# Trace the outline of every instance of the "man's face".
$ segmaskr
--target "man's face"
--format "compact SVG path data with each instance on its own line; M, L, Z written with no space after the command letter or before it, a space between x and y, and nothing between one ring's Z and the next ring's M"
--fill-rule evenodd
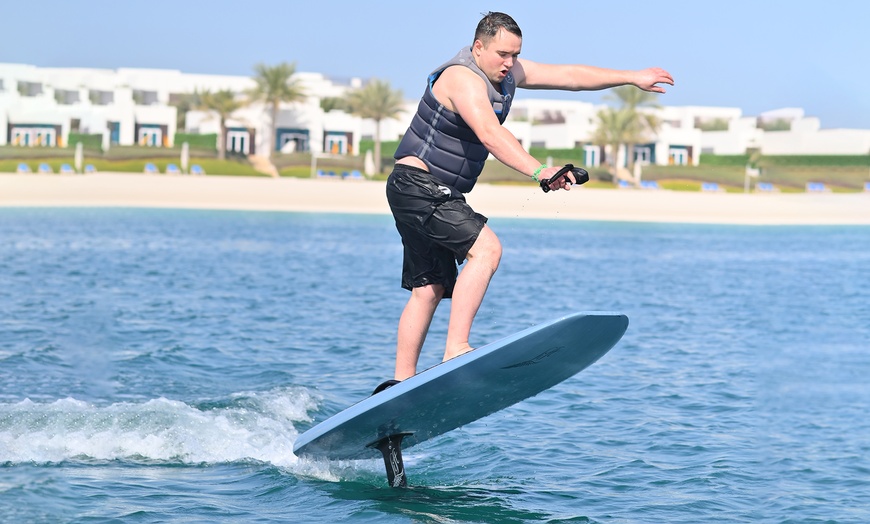
M475 40L472 50L478 66L493 83L500 83L515 64L517 58L521 51L522 41L521 37L501 29L485 46L481 40Z

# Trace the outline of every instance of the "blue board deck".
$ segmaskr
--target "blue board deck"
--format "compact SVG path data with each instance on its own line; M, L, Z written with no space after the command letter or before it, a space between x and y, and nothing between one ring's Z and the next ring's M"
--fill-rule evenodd
M596 361L616 344L627 329L628 319L625 315L605 312L592 312L575 314L532 327L424 371L382 392L361 401L308 430L297 439L294 448L295 455L339 459L359 459L375 457L380 453L373 446L380 440L391 435L404 434L403 448L407 448L505 408L548 389L581 371Z
M599 359L619 341L627 329L629 319L623 314L606 312L589 312L575 314L529 328L428 369L392 387L365 399L329 418L300 435L294 446L295 455L332 459L360 459L377 457L380 453L374 446L381 440L392 435L405 434L402 446L407 448L479 419L546 390L578 373Z

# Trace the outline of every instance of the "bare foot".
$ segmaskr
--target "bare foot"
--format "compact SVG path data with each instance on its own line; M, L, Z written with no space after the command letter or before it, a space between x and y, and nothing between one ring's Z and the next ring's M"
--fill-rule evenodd
M471 351L474 349L470 345L466 344L446 351L442 362L445 362L449 360Z

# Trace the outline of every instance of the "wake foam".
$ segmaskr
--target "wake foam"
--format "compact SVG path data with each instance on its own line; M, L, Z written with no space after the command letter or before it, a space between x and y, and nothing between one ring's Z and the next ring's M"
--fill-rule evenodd
M319 400L304 388L290 388L256 393L240 393L227 400L197 406L162 398L155 399L142 403L119 403L101 407L70 398L44 403L37 403L27 400L12 404L0 404L0 464L32 463L47 464L68 461L102 461L121 460L139 462L160 462L190 464L223 463L252 460L270 463L280 467L294 467L298 461L291 451L298 434L293 422L310 420L308 413L316 408ZM302 469L311 470L311 464Z

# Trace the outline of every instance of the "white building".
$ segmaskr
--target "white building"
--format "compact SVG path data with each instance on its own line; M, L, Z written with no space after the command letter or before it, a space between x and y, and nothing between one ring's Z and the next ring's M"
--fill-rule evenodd
M729 119L727 130L703 132L702 147L703 152L724 155L735 155L744 154L750 151L757 151L764 155L870 155L870 130L856 129L822 129L820 119L806 116L801 108L784 108L763 113L757 117L744 117L738 114ZM786 129L772 130L765 130L766 124L783 122Z
M153 92L142 89L132 82L125 70L114 71L97 69L45 68L16 64L0 64L0 145L64 147L70 131L104 135L104 144L145 145L161 147L172 145L176 124L176 109L161 102Z
M187 74L174 70L120 68L116 70L65 68L42 68L20 64L0 64L0 145L65 147L70 132L103 135L104 148L114 145L173 146L176 131L177 109L170 104L180 95L206 90L215 91L226 89L241 94L254 87L253 78L244 76ZM270 113L261 103L248 106L235 113L228 124L226 142L233 151L249 154L268 150L332 152L355 155L358 151L362 120L343 113L324 113L320 108L321 97L342 97L350 88L360 86L361 82L355 79L345 85L335 83L321 74L300 72L296 76L308 97L304 102L283 105L279 113L277 138L271 137ZM202 112L191 112L185 126L190 132L217 133L220 128L218 119Z
M0 64L0 144L27 147L66 147L70 132L103 135L104 149L113 145L174 146L177 111L172 104L181 94L228 89L241 95L255 86L251 76L187 74L174 70L120 68L116 70L73 68L43 68L21 64ZM701 153L731 155L757 151L769 155L864 155L870 153L870 130L842 129L822 129L820 119L806 116L801 108L787 108L767 112L757 117L745 117L739 108L687 106L679 107L668 106L652 110L662 124L657 134L634 146L635 161L644 164L673 165L699 164ZM269 110L260 102L238 110L227 123L225 142L229 150L244 154L262 154L268 150L286 152L307 151L357 155L361 138L375 136L374 123L339 111L324 112L320 107L322 98L344 96L348 90L362 86L359 78L339 83L317 73L299 72L295 75L308 97L302 102L282 105L277 117L277 133L273 138ZM554 149L583 148L583 164L594 167L616 155L617 166L628 165L626 150L613 152L592 143L599 112L607 106L576 101L535 99L518 96L505 125L526 148L539 147ZM381 140L396 140L406 131L420 99L416 97L407 101L401 117L381 122ZM189 111L184 130L193 133L218 133L221 126L216 116L200 111Z
M537 147L552 149L582 149L584 166L599 166L615 154L617 159L617 165L624 167L628 165L627 152L624 147L615 152L594 143L593 138L598 125L598 113L608 106L578 101L530 99L519 98L514 101L506 126L526 148ZM643 164L676 165L699 164L702 132L694 127L694 114L684 108L665 107L657 110L651 110L663 124L655 136L650 135L645 142L634 145L635 162Z

